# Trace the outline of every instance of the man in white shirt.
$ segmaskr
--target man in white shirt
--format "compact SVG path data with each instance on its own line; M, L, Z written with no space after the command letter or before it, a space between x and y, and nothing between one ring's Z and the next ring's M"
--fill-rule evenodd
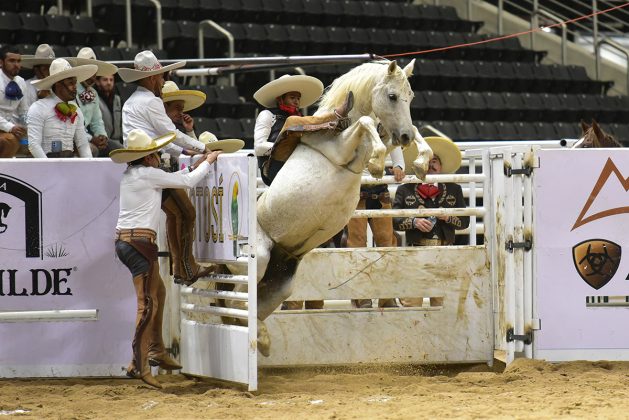
M21 56L18 49L13 46L6 45L0 48L0 62L2 69L0 73L0 158L11 158L16 155L20 146L20 141L26 138L27 132L25 124L25 120L28 109L24 96L27 88L24 79L18 75L21 68Z
M160 164L159 150L175 139L172 133L153 139L141 130L137 129L129 132L127 138L128 148L111 151L110 157L114 162L128 164L121 181L120 190L120 210L116 228L116 240L115 247L118 258L131 272L137 297L136 327L132 346L133 352L133 359L127 370L127 375L137 378L154 387L161 388L161 384L152 376L150 366L158 366L168 370L181 369L181 365L169 356L165 348L162 335L163 312L165 304L166 290L160 272L157 257L156 233L158 228L163 188L193 188L210 170L210 164L215 162L220 152L212 152L192 166L176 173L169 173L157 168Z
M135 56L133 69L120 68L118 73L122 80L128 83L133 81L139 86L125 103L122 110L123 144L127 147L127 137L132 130L139 129L154 137L166 132L175 132L175 140L165 146L163 151L170 155L171 159L176 158L184 151L189 154L196 154L210 151L205 144L178 130L166 113L161 96L164 83L164 73L184 66L186 62L179 62L163 67L151 51L142 51ZM189 285L210 272L211 268L199 266L192 253L192 234L196 215L187 192L181 189L165 189L162 206L168 217L180 217L178 221L167 220L167 237L180 239L169 241L171 258L173 268L183 266L183 272L172 270L175 282ZM176 232L172 230L173 225L179 227Z
M77 83L90 77L97 71L96 65L87 65L72 67L64 58L58 58L51 63L49 76L33 83L38 89L51 89L50 95L35 102L28 111L27 122L29 129L29 149L34 158L61 157L73 157L75 144L80 157L92 157L87 134L84 127L82 111L75 105L70 103L76 96Z
M27 109L39 99L43 99L50 94L50 90L39 90L31 83L33 82L41 80L49 76L49 69L52 62L56 57L54 52L51 46L47 44L39 44L34 55L24 55L22 58L22 67L24 68L33 69L34 77L30 79L26 80L27 90L24 92L25 96Z

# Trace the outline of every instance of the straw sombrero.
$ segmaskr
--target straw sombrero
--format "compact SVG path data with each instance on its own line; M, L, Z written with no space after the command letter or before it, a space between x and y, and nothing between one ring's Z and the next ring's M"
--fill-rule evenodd
M167 72L185 66L186 62L182 61L165 66L161 65L151 50L147 50L139 52L134 58L134 69L125 68L121 68L117 71L120 77L124 82L132 82L158 74Z
M134 129L129 132L127 139L127 147L111 151L109 155L112 160L117 163L127 163L144 157L159 150L174 140L176 136L175 133L169 133L153 139L141 129Z
M184 101L184 106L183 111L185 112L199 107L205 103L206 97L205 93L197 90L180 90L174 81L166 81L162 88L162 99L164 103L175 101Z
M55 54L52 48L49 44L40 44L37 48L34 55L23 55L22 57L21 66L24 68L32 68L38 65L50 65L55 58Z
M92 64L98 66L98 70L95 75L98 76L109 76L113 75L118 72L118 67L112 64L102 61L96 59L96 56L92 48L88 47L84 47L78 52L76 57L69 57L65 59L73 66Z
M207 145L207 149L214 151L219 149L225 153L232 153L237 151L243 148L245 144L244 140L237 139L231 139L217 140L216 136L209 132L205 131L199 135L198 140Z
M253 96L256 101L265 107L272 108L276 106L276 98L286 93L295 91L301 93L300 107L304 108L309 106L316 102L324 91L323 83L315 77L303 75L285 75L266 84L256 91Z
M434 154L438 156L441 162L442 168L442 173L455 173L461 165L462 155L457 145L451 140L447 138L434 136L436 137L425 137L424 139L432 150ZM412 141L410 145L403 150L406 168L411 168L413 162L417 156L418 151L416 142Z
M46 78L30 82L39 90L48 90L56 83L65 79L75 77L77 78L77 83L86 80L95 74L97 70L97 65L83 65L75 67L72 67L69 62L62 58L57 58L50 64L50 75Z

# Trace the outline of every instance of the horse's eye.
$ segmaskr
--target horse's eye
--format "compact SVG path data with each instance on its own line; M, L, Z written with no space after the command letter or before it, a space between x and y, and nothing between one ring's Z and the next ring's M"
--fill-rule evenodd
M388 96L391 101L397 101L398 97L396 94L389 94Z

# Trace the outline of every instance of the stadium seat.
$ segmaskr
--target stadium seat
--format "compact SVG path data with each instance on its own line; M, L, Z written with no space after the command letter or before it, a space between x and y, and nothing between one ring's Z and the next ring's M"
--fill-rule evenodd
M255 118L241 118L240 121L242 128L242 138L245 142L245 148L253 149L253 144L255 124Z
M187 20L187 21L200 19L199 12L200 7L199 0L177 0L177 7L176 20Z
M21 43L36 44L40 44L45 34L47 26L44 17L40 15L26 12L28 13L19 13L20 19L22 23L20 30L16 33L16 40ZM48 43L52 43L47 40L45 41Z
M344 22L344 10L342 2L337 0L304 0L304 7L306 14L310 14L314 16L307 19L314 24L319 24L327 26L341 26L345 27ZM319 16L318 21L315 16Z
M219 131L218 126L214 118L202 118L198 117L194 119L195 132L199 135L204 131L208 131L218 137L218 133Z
M103 30L99 30L96 26L92 18L85 16L75 15L70 18L71 30L67 35L65 39L65 44L81 44L93 46L98 46L102 45L109 46L112 40L112 35Z
M117 48L104 46L94 46L93 49L97 58L104 61L118 61L122 59L120 52Z
M0 39L2 43L7 44L12 44L16 42L20 42L21 40L17 35L21 27L21 24L19 16L17 13L2 11L0 14Z
M216 134L219 139L228 138L239 138L243 137L243 130L239 119L231 118L221 118L216 119L217 124L218 128L218 132L213 134Z

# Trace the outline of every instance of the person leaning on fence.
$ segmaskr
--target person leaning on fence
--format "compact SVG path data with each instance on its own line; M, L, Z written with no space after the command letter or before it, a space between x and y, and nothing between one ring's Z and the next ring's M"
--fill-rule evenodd
M88 136L84 128L83 115L80 109L71 102L76 97L77 83L95 75L98 66L92 65L84 65L73 67L64 58L58 58L51 63L49 76L33 83L37 89L51 89L51 94L45 98L37 100L29 109L27 118L29 150L34 158L58 157L73 157L75 144L80 157L92 157Z
M428 246L451 245L455 243L455 230L468 228L469 224L469 216L440 216L438 217L393 217L393 225L396 230L405 231L407 246ZM463 195L461 186L455 183L428 183L416 184L408 183L402 185L397 189L393 205L393 209L465 208L466 204ZM461 165L461 154L456 144L447 138L437 137L426 137L426 141L433 151L434 155L429 164L428 174L455 173ZM413 298L400 298L400 303L404 306L422 306L423 298L418 296ZM430 297L430 306L442 306L442 298Z
M185 150L188 154L197 154L212 151L205 144L178 130L166 113L162 99L162 90L164 83L164 73L184 66L186 62L178 62L163 67L151 51L145 50L135 56L133 69L120 68L118 73L122 80L128 83L134 82L139 86L123 106L122 115L123 138L125 146L129 133L134 129L140 128L150 136L156 137L166 132L176 133L173 142L166 145L163 151L175 159ZM186 189L164 189L162 207L167 215L186 215L175 222L167 222L167 236L178 239L169 242L171 261L173 261L173 274L175 282L189 285L212 272L214 267L203 267L197 263L192 253L192 233L196 215ZM181 226L176 232L170 231L168 226ZM176 267L182 267L182 272L175 271Z
M0 48L0 64L2 67L0 74L0 158L11 158L15 156L20 148L20 140L27 137L27 129L25 122L28 107L24 95L26 91L27 87L23 78L18 75L21 68L21 55L18 48L14 46L6 45Z
M27 109L39 99L43 99L50 94L50 89L39 89L35 87L34 82L44 79L50 75L50 66L52 62L56 57L53 48L48 44L40 44L37 48L34 55L24 55L22 58L22 67L30 69L32 68L34 75L31 79L26 80L27 85L27 89L24 93L26 98Z
M256 120L254 131L254 148L263 182L269 186L275 177L297 145L301 136L304 132L321 130L326 129L340 131L348 127L350 122L347 116L353 106L353 93L349 92L343 105L333 111L316 116L302 116L300 109L310 106L317 101L323 92L323 85L321 81L311 76L299 75L285 75L264 85L254 93L254 99L267 109L260 112Z
M84 47L78 52L77 57L71 57L67 59L73 66L91 64L96 65L98 69L95 75L81 82L77 87L77 94L75 102L83 112L85 128L91 136L90 145L94 157L107 157L111 151L123 147L120 142L108 138L103 118L99 104L99 99L98 94L94 86L97 76L114 75L119 69L112 64L97 60L94 51L89 47Z
M140 129L129 131L127 138L127 147L111 151L110 158L117 163L128 163L120 184L120 211L116 227L115 248L118 258L131 271L137 299L136 327L132 345L133 357L127 371L128 376L137 378L154 387L161 388L161 384L152 376L150 365L157 366L167 370L181 369L181 365L170 357L165 348L162 335L162 327L166 290L160 274L157 256L156 234L159 222L163 188L193 188L210 170L210 164L216 161L220 152L216 151L208 154L194 165L175 173L169 173L159 169L160 161L158 151L174 140L176 134L170 133L153 139Z

